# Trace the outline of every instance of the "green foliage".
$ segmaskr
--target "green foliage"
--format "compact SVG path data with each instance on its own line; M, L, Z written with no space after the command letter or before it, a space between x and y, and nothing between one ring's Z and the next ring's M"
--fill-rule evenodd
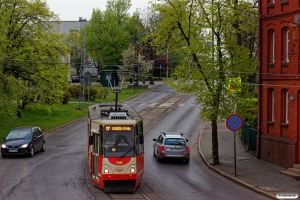
M135 31L139 32L141 28L141 21L137 15L130 16L128 11L131 5L129 0L115 0L111 1L107 1L106 11L102 11L99 9L94 9L90 23L85 27L86 37L86 43L87 51L90 56L96 60L101 63L108 64L122 64L122 52L127 49L130 43L132 42Z
M230 1L205 2L199 1L187 1L163 0L162 3L153 3L152 7L162 15L162 19L155 29L155 32L148 37L154 40L154 45L168 44L169 52L180 53L185 55L180 63L172 73L172 79L167 79L166 82L179 91L194 94L197 101L201 106L200 116L203 120L210 121L215 120L221 122L236 109L236 104L241 97L245 98L248 94L245 86L242 91L233 93L226 89L227 81L229 76L243 76L238 73L240 72L252 74L257 64L256 59L251 56L253 52L245 45L239 42L240 34L246 34L251 32L256 21L249 21L235 26L234 18L241 20L250 16L245 16L248 11L255 18L255 12L249 3L240 0L238 5ZM211 41L213 45L208 45L206 41ZM161 52L165 52L164 48Z
M237 108L237 114L238 114L243 118L244 122L245 123L250 124L252 128L256 129L257 127L257 116L258 110L257 98L247 98L249 99L244 99L239 102L238 101Z
M70 84L72 85L69 85L68 91L71 95L72 98L78 98L79 97L79 93L80 85Z
M50 11L45 1L36 0L30 1L25 0L21 1L6 0L1 2L1 8L0 23L1 27L0 38L0 74L6 77L11 77L11 84L16 84L18 88L17 95L12 95L8 98L3 98L3 101L15 102L14 105L8 102L5 102L6 107L1 107L0 111L3 116L8 116L22 113L20 109L24 109L29 102L37 102L43 104L53 104L60 103L67 85L69 67L59 62L65 57L69 50L65 43L64 36L52 31L51 23L44 23L52 20L57 21L57 17L54 13ZM9 94L13 93L15 87L9 87Z
M23 96L23 86L19 84L18 80L16 80L13 76L9 76L5 75L0 72L0 117L1 115L0 125L6 124L7 122L12 120L16 118L17 117L16 115L18 111L20 104L21 97Z
M102 99L106 99L108 95L108 90L105 88L99 88L99 98Z
M62 100L62 104L68 104L72 96L70 92L66 91L68 92L65 92Z
M39 113L40 116L49 116L54 112L51 110L55 110L55 106L44 105L40 104L32 104L27 106L28 111L34 113L34 112Z

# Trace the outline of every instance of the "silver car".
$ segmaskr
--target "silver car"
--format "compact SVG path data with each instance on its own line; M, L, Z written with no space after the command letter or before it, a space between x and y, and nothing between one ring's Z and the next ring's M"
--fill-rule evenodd
M152 140L156 142L153 145L153 153L157 160L159 162L165 158L171 158L182 159L184 163L189 163L190 159L190 147L185 144L189 141L188 140L184 138L184 134L180 132L162 132L158 137L157 139L155 138Z

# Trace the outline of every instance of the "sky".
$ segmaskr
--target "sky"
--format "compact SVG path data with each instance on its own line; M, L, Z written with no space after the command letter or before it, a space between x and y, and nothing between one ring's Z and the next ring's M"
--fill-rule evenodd
M65 21L78 21L80 16L84 19L90 20L93 9L94 8L98 8L101 10L105 10L106 8L106 4L107 0L43 0L46 1L51 11L52 11L56 14L59 15L60 20ZM150 0L131 0L132 5L129 11L131 13L132 13L138 8L142 9L142 10L146 8L149 1Z

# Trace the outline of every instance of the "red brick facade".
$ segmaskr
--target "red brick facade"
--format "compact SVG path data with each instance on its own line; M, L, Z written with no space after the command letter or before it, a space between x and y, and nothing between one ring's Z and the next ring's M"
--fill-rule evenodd
M259 107L257 149L258 157L267 161L286 168L291 167L296 163L300 163L300 69L300 26L294 23L296 18L300 17L300 0L259 0L260 23L259 30L259 53L260 65L258 70L259 92Z

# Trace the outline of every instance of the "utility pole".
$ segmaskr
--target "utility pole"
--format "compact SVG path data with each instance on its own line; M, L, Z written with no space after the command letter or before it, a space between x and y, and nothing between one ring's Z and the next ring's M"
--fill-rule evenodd
M85 31L83 31L83 46L81 52L81 62L80 79L79 96L78 108L75 109L79 110L83 110L84 108L84 80L83 69L85 65L85 61L86 59L85 54L86 56L85 49ZM87 21L80 18L79 20L80 22L83 21Z

